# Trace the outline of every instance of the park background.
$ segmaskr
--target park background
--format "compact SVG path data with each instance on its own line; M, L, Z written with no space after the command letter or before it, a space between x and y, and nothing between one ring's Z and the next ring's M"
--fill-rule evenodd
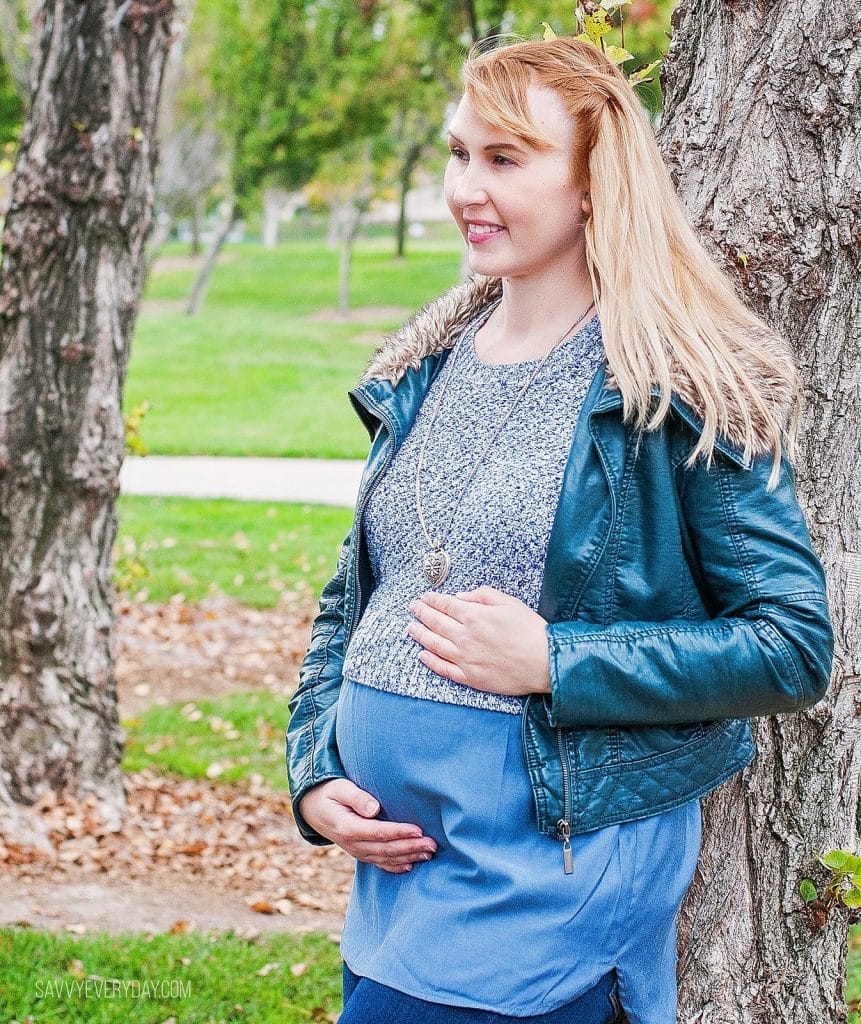
M346 397L384 334L463 275L463 247L443 208L440 184L446 154L441 128L457 92L457 67L470 42L493 30L535 36L545 19L561 32L573 28L573 5L509 3L483 18L472 3L300 4L277 0L200 0L180 11L164 81L158 134L160 155L146 282L135 328L124 401L129 460L190 456L362 460L368 439ZM23 1021L336 1021L340 1003L337 937L352 870L346 854L301 843L289 817L282 733L319 590L332 571L352 516L348 491L341 504L122 494L119 501L119 530L113 553L118 635L117 682L124 732L128 812L119 833L106 833L90 803L46 795L38 809L50 826L51 852L1 842L0 1019ZM0 216L14 165L34 42L33 9L7 2L0 69ZM625 10L627 46L644 66L666 51L672 4L639 0ZM104 996L99 979L179 980L172 991ZM861 935L851 940L847 1001L856 1008L861 994ZM657 77L642 94L657 123L662 103ZM283 475L288 492L291 468L287 461L263 470Z

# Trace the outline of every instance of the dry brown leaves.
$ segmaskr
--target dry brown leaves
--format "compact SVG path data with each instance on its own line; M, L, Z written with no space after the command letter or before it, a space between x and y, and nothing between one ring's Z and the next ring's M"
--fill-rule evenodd
M343 915L353 875L353 860L337 847L313 847L301 840L293 820L288 795L270 790L258 776L246 787L164 777L147 771L126 776L127 809L121 831L108 832L92 799L59 798L48 792L33 809L46 828L52 846L49 853L0 840L0 864L22 877L61 878L66 870L92 872L114 877L139 878L154 872L168 872L181 878L190 875L213 882L215 895L227 889L243 894L251 907L261 913L290 914L293 907Z
M212 597L194 605L178 599L165 604L137 603L119 595L115 606L117 629L117 675L120 710L124 717L138 712L153 704L211 697L238 689L265 687L276 692L293 692L300 663L305 651L316 605L305 600L284 598L275 608L260 610L246 607L226 596Z

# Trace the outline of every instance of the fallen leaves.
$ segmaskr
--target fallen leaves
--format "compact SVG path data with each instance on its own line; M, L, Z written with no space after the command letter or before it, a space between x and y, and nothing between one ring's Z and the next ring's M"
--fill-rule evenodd
M165 777L146 771L126 776L127 810L120 831L110 831L100 817L93 797L82 800L45 793L34 807L51 842L50 854L0 839L0 862L22 877L61 876L70 869L118 877L138 878L166 869L178 876L188 875L214 882L216 894L226 888L244 894L248 905L258 913L289 916L297 907L326 914L344 914L352 880L353 860L337 847L311 847L302 840L293 821L288 794L269 789L259 775L244 786Z
M137 712L154 703L191 701L249 686L261 687L280 693L292 691L306 646L317 602L286 593L273 609L255 609L244 606L228 596L218 596L193 604L178 599L164 604L134 602L120 594L115 603L117 630L117 675L120 704L123 717ZM193 707L189 709L190 721L199 720L203 713Z

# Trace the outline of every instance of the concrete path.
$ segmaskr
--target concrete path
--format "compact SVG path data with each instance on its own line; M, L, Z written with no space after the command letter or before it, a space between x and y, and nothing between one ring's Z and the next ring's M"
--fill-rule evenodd
M311 459L188 456L180 457L147 455L143 457L126 456L120 475L121 492L130 494L208 498L224 497L251 500L287 501L352 507L355 503L363 467L362 461Z

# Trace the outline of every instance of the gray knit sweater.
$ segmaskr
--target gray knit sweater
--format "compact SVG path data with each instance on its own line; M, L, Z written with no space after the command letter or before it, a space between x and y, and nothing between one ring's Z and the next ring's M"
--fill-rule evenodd
M407 605L431 588L422 571L422 556L428 549L416 512L416 471L420 449L445 376L449 378L424 456L420 497L430 535L448 532L445 546L452 559L450 574L440 589L448 594L488 585L517 597L534 610L538 607L547 545L576 421L591 380L604 355L598 316L554 350L481 462L462 499L458 497L473 464L540 359L508 364L484 364L475 353L474 336L495 307L489 307L468 324L427 394L411 430L366 504L363 523L376 585L346 652L342 676L373 687L416 697L518 714L525 698L488 693L444 679L417 660L422 646L405 632L412 617Z

